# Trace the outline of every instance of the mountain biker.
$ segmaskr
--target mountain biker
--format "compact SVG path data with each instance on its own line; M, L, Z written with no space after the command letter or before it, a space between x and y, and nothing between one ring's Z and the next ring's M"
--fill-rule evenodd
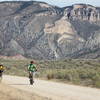
M2 79L2 75L4 71L5 67L2 65L0 65L0 76Z
M35 62L33 61L32 60L28 66L29 75L29 79L32 75L33 78L33 73L37 71ZM34 78L33 81L34 83Z

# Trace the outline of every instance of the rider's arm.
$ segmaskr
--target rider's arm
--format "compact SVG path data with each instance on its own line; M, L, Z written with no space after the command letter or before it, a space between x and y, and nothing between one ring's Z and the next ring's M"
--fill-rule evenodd
M28 65L27 69L29 72L30 65Z
M4 71L6 67L4 65L3 67L3 71Z
M35 66L35 71L37 71L37 67L35 63L34 68Z

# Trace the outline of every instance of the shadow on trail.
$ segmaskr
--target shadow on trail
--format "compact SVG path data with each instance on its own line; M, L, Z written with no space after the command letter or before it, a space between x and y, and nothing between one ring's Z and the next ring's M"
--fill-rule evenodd
M15 84L7 84L10 85L31 85L29 84L19 84L13 83Z

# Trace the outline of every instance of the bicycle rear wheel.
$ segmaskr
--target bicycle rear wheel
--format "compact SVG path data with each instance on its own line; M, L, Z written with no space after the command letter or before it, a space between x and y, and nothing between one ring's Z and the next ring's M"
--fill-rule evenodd
M33 79L30 79L30 83L32 86L34 82Z

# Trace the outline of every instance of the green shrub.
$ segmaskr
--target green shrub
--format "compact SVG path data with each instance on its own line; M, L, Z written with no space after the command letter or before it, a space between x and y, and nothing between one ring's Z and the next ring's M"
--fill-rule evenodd
M66 82L70 82L74 84L78 84L83 85L96 87L100 88L100 60L84 60L80 59L82 60L76 59L65 59L67 60L53 61L37 61L38 65L38 70L39 74L35 77L45 78L49 80L54 79L55 79ZM27 67L27 66L30 62L30 60L10 60L10 59L8 60L0 59L0 62L3 63L4 66L7 66L7 68L5 72L7 74L13 75L28 76Z

